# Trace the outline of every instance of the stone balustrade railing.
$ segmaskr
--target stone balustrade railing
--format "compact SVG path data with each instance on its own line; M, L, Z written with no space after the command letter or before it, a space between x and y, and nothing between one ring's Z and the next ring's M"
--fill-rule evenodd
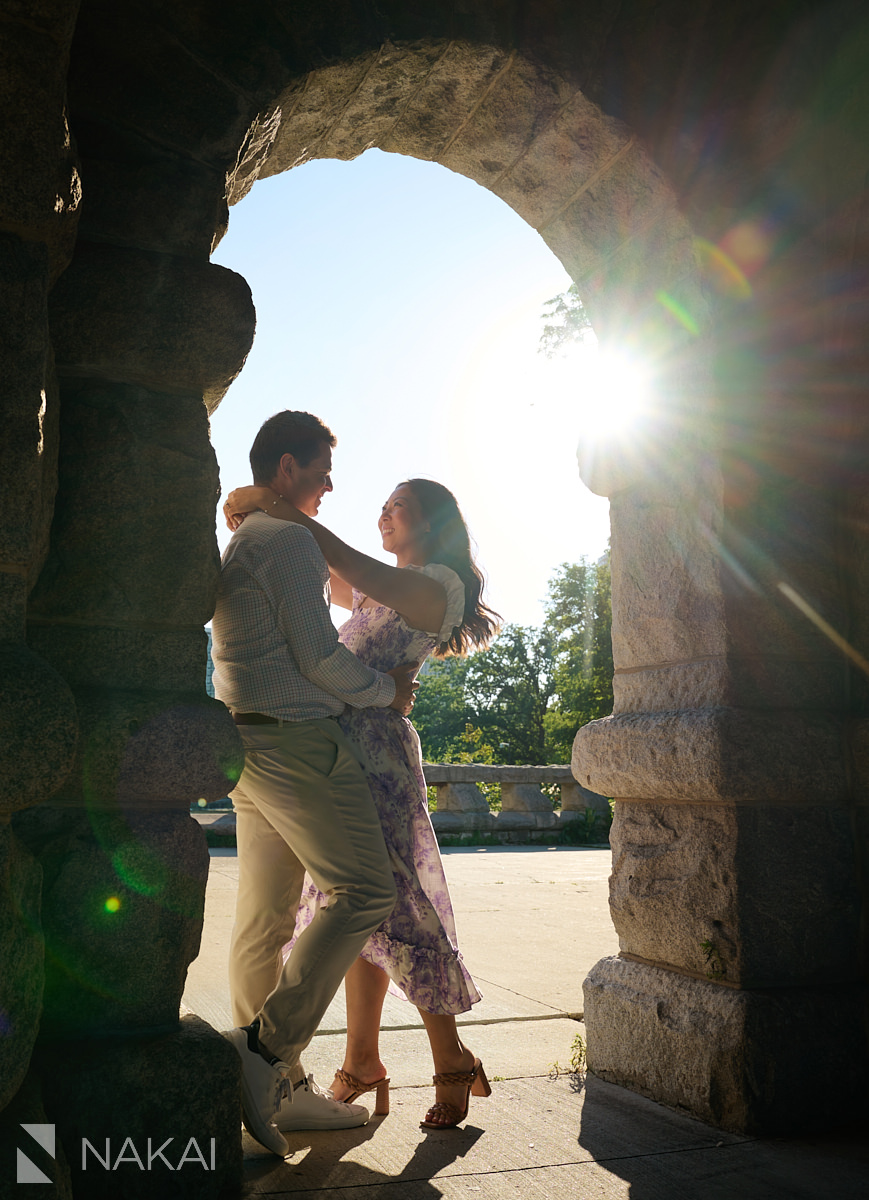
M608 799L590 791L576 781L567 765L544 766L423 763L426 784L437 788L436 811L432 813L432 821L437 835L451 837L487 833L504 842L551 841L566 823L584 816L590 807L608 821L610 812ZM501 783L501 812L492 812L480 787L481 783ZM540 788L546 784L559 784L561 796L561 811L553 811L552 797Z
M601 840L605 841L610 815L609 800L583 787L576 781L567 765L544 766L423 763L426 784L437 788L436 809L432 814L433 825L439 838L471 839L482 834L491 835L494 840L506 843L554 842L566 824L579 819L585 820L589 807L601 816ZM211 835L231 839L235 834L235 812L228 813L208 822ZM492 812L479 784L500 783L501 811ZM553 810L552 796L542 791L542 785L559 785L561 801L560 810Z

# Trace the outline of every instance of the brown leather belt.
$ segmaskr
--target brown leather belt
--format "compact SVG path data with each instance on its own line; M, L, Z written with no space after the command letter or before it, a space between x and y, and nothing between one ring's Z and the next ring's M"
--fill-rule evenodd
M238 725L276 725L280 724L280 720L272 716L259 713L242 713L234 712L231 714L234 722Z

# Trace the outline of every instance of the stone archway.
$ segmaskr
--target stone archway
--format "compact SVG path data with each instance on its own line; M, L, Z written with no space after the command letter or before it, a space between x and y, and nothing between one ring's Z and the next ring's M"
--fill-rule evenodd
M708 295L699 276L686 211L704 202L711 236L768 184L762 168L734 176L740 135L758 160L787 122L802 127L791 78L776 84L764 110L772 119L752 134L758 71L790 37L767 29L746 54L721 120L728 134L692 192L689 164L701 143L697 122L717 111L703 91L703 52L723 31L711 18L681 35L678 3L667 36L687 56L680 99L660 116L667 63L639 65L647 29L639 14L554 3L508 12L481 2L465 14L340 3L291 19L280 2L222 9L151 2L121 15L103 0L85 0L72 41L69 96L78 167L64 129L64 77L76 6L18 34L51 49L34 106L39 170L24 168L2 219L11 329L20 330L15 384L23 449L9 456L32 506L24 527L3 548L9 708L51 735L11 743L19 818L2 830L14 892L39 900L39 859L46 870L40 932L26 935L26 986L6 1053L9 1101L25 1079L36 1035L41 933L50 945L42 1033L74 1041L106 1027L132 1036L162 1028L194 1051L201 1072L225 1070L224 1048L196 1031L172 1034L184 974L197 942L206 864L185 812L190 799L220 793L238 765L234 730L202 696L203 633L217 579L212 517L216 481L203 402L214 405L242 364L253 334L253 311L244 281L206 261L227 209L256 179L313 156L351 156L370 144L439 161L491 188L538 229L581 287L600 338L636 338L656 359L661 407L653 438L642 445L584 447L585 481L612 497L617 714L581 732L574 765L582 781L619 798L612 897L623 953L592 972L587 1001L591 1066L600 1073L735 1129L792 1128L798 1120L801 1047L811 1041L822 1057L816 1086L859 1097L865 1076L854 807L841 740L850 700L837 649L780 598L782 581L832 625L859 592L860 570L842 582L836 547L844 529L834 470L816 454L789 461L777 424L784 414L806 417L818 397L746 359L744 347L786 346L783 296L804 271L821 291L834 246L864 246L859 207L833 213L830 198L813 194L785 224L797 243L758 287L753 317ZM124 936L96 929L84 900L122 881L129 918ZM633 67L633 78L658 81L652 106L611 86L615 71ZM67 1087L68 1110L108 1059L80 1057ZM167 486L192 519L168 525L157 503ZM831 300L822 334L855 328ZM825 240L797 236L815 211L825 215ZM777 884L815 871L817 891ZM778 454L748 454L761 434ZM834 1030L823 1017L833 1003L841 1015ZM49 545L55 463L59 487Z

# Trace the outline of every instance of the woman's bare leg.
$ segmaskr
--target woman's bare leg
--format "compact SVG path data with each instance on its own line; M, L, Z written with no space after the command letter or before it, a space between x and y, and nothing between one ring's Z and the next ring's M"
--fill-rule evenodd
M459 1036L454 1015L433 1014L419 1009L430 1042L436 1074L452 1072L469 1072L474 1067L475 1055L464 1045ZM451 1104L460 1111L464 1110L467 1088L461 1085L439 1085L436 1089L436 1101ZM438 1115L428 1111L426 1120L438 1122Z
M379 1055L379 1038L382 1009L389 982L386 973L360 956L345 975L345 990L347 1017L347 1038L343 1069L363 1082L376 1082L387 1073ZM331 1090L337 1100L345 1100L352 1090L336 1079Z

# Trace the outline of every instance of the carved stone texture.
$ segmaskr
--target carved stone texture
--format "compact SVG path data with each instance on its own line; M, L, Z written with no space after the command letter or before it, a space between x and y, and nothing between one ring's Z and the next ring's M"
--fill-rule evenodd
M539 787L530 784L512 783L501 783L502 812L547 813L552 813L552 799L543 793Z
M48 534L56 485L58 404L51 359L47 317L47 297L49 281L49 253L43 244L23 241L15 235L0 233L0 346L0 376L3 382L3 436L0 440L0 504L5 512L16 512L16 519L4 522L0 532L0 570L16 572L32 582L48 547ZM18 596L13 608L3 606L0 627L17 639L23 635L23 610Z
M87 199L79 225L79 237L87 241L110 243L116 246L194 258L207 262L215 228L225 219L225 174L221 170L163 147L127 129L121 129L104 121L76 121L76 133L87 183Z
M212 411L241 369L254 339L255 315L249 287L241 276L216 264L198 263L186 258L79 241L73 262L51 294L52 332L59 374L120 381L166 391L196 393Z
M449 783L437 785L437 813L489 813L489 806L486 798L475 783Z
M198 690L204 677L207 637L204 628L176 629L135 629L106 626L79 626L32 619L28 628L28 644L54 667L73 687L94 688L119 688L123 690L151 690L157 685L167 690L186 691Z
M721 523L720 486L712 473L704 485L677 489L649 486L616 496L612 501L613 651L616 670L711 657L725 653L728 647L716 528Z
M0 203L0 225L48 247L52 277L56 277L68 261L72 248L81 189L66 117L65 100L68 51L79 7L77 0L42 0L40 4L5 5L0 25L0 178L4 181Z
M208 437L208 420L199 397L170 395L135 386L68 381L64 386L60 482L50 555L32 595L28 615L43 623L69 619L74 625L102 629L110 626L200 630L212 613L220 567L214 528L214 506L218 488L217 464ZM166 504L176 512L178 519L166 520ZM201 688L202 673L187 686Z
M162 711L138 729L126 743L118 777L118 800L122 807L163 807L169 799L190 805L194 800L219 800L232 791L240 776L244 765L243 747L237 728L221 701L210 701L206 704L179 706Z
M45 873L42 914L46 948L46 976L41 1038L98 1036L140 1029L172 1029L176 1024L188 966L199 952L209 854L199 826L189 815L129 815L127 819L98 812L87 814L41 806L16 822L16 831L38 855Z
M619 802L610 836L614 862L610 883L610 908L623 952L744 987L826 984L858 979L860 901L855 869L850 817L845 809L631 804Z
M64 1071L57 1071L57 1047L46 1045L37 1065L43 1076L48 1119L56 1123L58 1140L69 1158L74 1192L91 1200L153 1200L156 1194L169 1200L192 1200L237 1194L241 1184L240 1061L233 1047L201 1019L190 1014L171 1032L158 1036L63 1043ZM85 1137L105 1160L107 1138L113 1167L128 1138L143 1162L141 1170L128 1143L125 1161L106 1171L88 1150L87 1169L82 1166L82 1141ZM153 1151L162 1146L164 1159L154 1157L148 1170L147 1153L149 1141Z
M673 712L621 714L593 721L578 731L573 748L573 770L577 778L603 794L625 799L676 800L692 803L728 803L753 804L776 803L783 799L792 804L842 803L848 792L841 747L841 722L838 718L799 712L767 712L745 709L712 708Z
M3 788L0 794L0 817L38 802L58 790L66 778L72 766L78 730L76 708L72 693L64 681L51 667L25 646L7 644L0 647L0 731L0 773L3 779Z
M203 695L196 703L184 702L177 693L78 688L76 694L81 732L74 763L61 793L64 802L110 812L133 809L186 811L194 801L222 799L233 788L243 768L243 751L238 732L222 703Z
M595 964L583 985L589 1068L598 1076L689 1112L712 1125L739 1132L773 1135L823 1129L841 1124L843 1113L863 1110L867 1083L865 1057L854 1049L864 1044L865 989L857 987L739 991L651 966L609 957ZM805 1103L806 1070L811 1071L813 1103Z
M42 1081L36 1071L31 1068L18 1091L7 1106L0 1111L0 1200L19 1200L30 1191L48 1200L73 1200L69 1164L62 1143L56 1138L53 1157L21 1127L25 1124L43 1125L53 1123L44 1106ZM17 1181L19 1148L28 1159L50 1182L38 1184L38 1193Z
M44 950L40 914L42 875L40 866L15 835L9 825L0 826L0 926L3 930L3 938L0 942L0 1111L9 1102L23 1083L39 1027L44 977Z

